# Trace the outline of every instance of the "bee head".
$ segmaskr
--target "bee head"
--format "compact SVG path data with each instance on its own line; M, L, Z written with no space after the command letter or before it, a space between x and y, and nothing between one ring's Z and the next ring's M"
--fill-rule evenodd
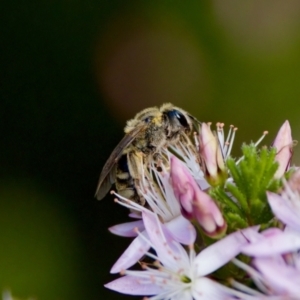
M188 134L192 132L193 128L192 122L190 116L189 118L189 114L180 108L176 107L169 103L163 105L160 109L163 115L165 126L165 131L168 139L173 139L177 137L181 133L186 133Z
M190 127L190 126L185 115L183 113L176 109L172 109L174 110L167 111L166 114L167 117L170 122L175 126L175 125L181 127L185 129L189 129Z
M145 109L137 114L134 118L128 121L126 126L124 130L126 134L127 133L128 133L135 129L137 126L141 126L146 124L148 128L158 128L162 127L163 123L163 118L162 114L157 107L151 107L146 109Z

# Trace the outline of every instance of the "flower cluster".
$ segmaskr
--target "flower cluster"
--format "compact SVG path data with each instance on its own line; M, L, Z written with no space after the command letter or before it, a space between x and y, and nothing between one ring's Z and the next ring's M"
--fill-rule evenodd
M143 167L143 173L136 187L139 194L144 196L147 205L142 206L113 192L116 197L116 202L130 209L133 221L113 226L109 230L116 235L135 238L112 267L111 273L120 273L124 275L104 285L109 289L129 295L149 296L151 300L176 299L300 299L300 170L290 167L293 144L290 126L287 120L280 129L271 147L257 148L260 141L242 147L243 156L237 160L230 157L236 129L232 126L226 139L223 129L224 125L218 122L216 132L211 131L210 124L202 123L193 143L186 136L176 144L162 150L160 154L161 159ZM131 269L137 262L139 270Z

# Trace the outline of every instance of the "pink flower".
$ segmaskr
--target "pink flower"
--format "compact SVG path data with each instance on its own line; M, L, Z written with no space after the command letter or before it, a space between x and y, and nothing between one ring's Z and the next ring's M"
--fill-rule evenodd
M172 238L178 242L187 245L194 243L196 236L196 231L191 222L182 216L179 202L176 198L169 179L169 175L166 171L160 172L153 168L153 172L157 177L162 185L160 189L151 183L154 180L146 177L151 175L149 174L145 174L145 179L141 182L142 186L139 188L143 189L143 194L148 206L153 213L157 214ZM112 267L111 273L117 273L124 269L126 269L133 265L148 251L150 246L145 241L144 237L147 237L143 220L139 220L113 226L108 230L117 235L135 238ZM121 201L119 203L131 209L141 213L147 211L148 209L119 196ZM136 229L137 229L142 233L138 235ZM133 216L137 217L138 215Z
M239 232L233 233L205 249L196 256L194 249L190 247L189 253L177 242L172 240L159 221L155 214L144 211L142 214L148 238L145 238L157 254L148 253L146 254L156 262L152 263L142 264L144 271L137 271L127 270L123 271L124 276L105 285L108 288L121 293L132 295L142 295L146 296L155 295L149 299L155 300L162 299L197 299L237 299L233 297L242 294L230 289L214 281L206 276L213 272L228 262L239 253L241 248L248 243L247 236L257 229L250 228Z
M300 233L300 197L299 193L300 189L300 169L298 169L291 177L289 181L284 183L284 188L281 195L275 194L267 191L268 201L273 212L276 217L286 225L296 230Z
M291 230L287 230L283 231L277 228L271 228L266 230L260 234L257 234L255 238L249 238L249 244L242 248L242 252L247 255L251 256L260 257L267 257L275 255L279 255L285 253L296 251L300 249L300 235Z
M298 230L300 235L300 201L299 194L295 194L294 196L290 197L286 194L282 195L274 194L276 193L267 192L268 200L272 210L276 217L285 224L296 230Z
M270 295L270 299L299 299L300 273L300 258L299 254L300 244L300 235L290 230L282 231L277 228L272 228L265 231L260 234L256 233L252 233L252 237L248 234L249 244L244 246L242 252L247 255L254 257L252 261L252 267L234 259L234 263L247 272L251 277L259 289L266 295ZM247 292L249 293L249 288L244 287ZM257 298L260 299L268 299L268 297ZM281 296L278 298L274 298L271 296ZM243 289L240 284L238 288ZM236 287L236 282L232 284Z
M217 205L209 195L201 190L188 170L180 160L173 156L171 159L171 177L174 193L180 204L182 213L186 218L191 219L195 218L201 226L206 234L212 237L218 237L225 233L227 227L224 219Z
M282 177L288 168L289 167L293 152L292 147L293 149L293 142L291 133L291 129L290 125L288 121L285 121L279 130L275 139L272 145L274 147L277 149L276 160L279 164L279 167L276 173L275 172L275 177L278 178Z
M258 291L242 285L232 280L232 285L248 294L238 299L248 299L249 295L253 295L255 299L290 300L295 299L299 299L300 273L299 267L300 263L298 256L294 255L294 257L288 255L290 260L294 262L293 266L289 264L283 256L275 256L254 258L252 261L252 267L235 259L232 261L238 266L249 274L259 290L263 293L258 295Z

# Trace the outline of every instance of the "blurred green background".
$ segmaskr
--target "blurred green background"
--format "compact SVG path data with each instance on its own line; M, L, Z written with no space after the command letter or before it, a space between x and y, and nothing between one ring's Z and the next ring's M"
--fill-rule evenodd
M203 121L221 121L228 125L233 124L239 128L233 154L239 155L241 143L257 140L265 129L271 133L262 143L270 144L284 120L290 119L295 140L300 134L299 105L300 91L300 2L296 0L277 1L273 0L258 1L223 0L207 1L145 1L101 0L27 1L15 0L2 3L0 13L0 144L0 289L10 288L19 297L34 296L38 299L128 299L103 288L103 284L116 277L109 274L109 270L130 240L109 235L107 227L127 220L127 211L117 206L108 194L106 201L97 202L93 197L101 168L116 144L123 137L122 129L126 120L145 107L170 102L187 110ZM300 151L296 148L294 163Z

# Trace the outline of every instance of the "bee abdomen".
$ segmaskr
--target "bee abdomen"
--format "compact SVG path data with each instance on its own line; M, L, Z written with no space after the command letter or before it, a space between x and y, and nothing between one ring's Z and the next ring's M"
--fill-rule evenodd
M116 178L120 181L127 181L131 179L131 177L129 173L130 172L123 172L121 170L118 170L121 171L119 174L117 170Z
M119 173L116 177L116 183L115 181L116 188L119 194L123 197L138 203L144 205L144 200L139 196L134 184L133 180L129 173L125 174L126 173L122 173L121 175L128 175L128 178L126 179L121 179L118 177Z
M118 162L116 172L116 187L118 191L121 189L130 188L134 188L134 184L133 179L129 172L128 164L127 159L127 155L125 154L123 154Z
M128 187L132 188L134 187L133 180L129 173L118 173L119 170L117 170L116 179L116 186L118 190L121 188Z
M121 196L130 200L132 200L140 204L143 204L143 200L141 198L138 194L135 185L134 180L129 172L128 164L127 159L127 154L123 154L118 162L115 179L116 179L115 185L118 192Z

